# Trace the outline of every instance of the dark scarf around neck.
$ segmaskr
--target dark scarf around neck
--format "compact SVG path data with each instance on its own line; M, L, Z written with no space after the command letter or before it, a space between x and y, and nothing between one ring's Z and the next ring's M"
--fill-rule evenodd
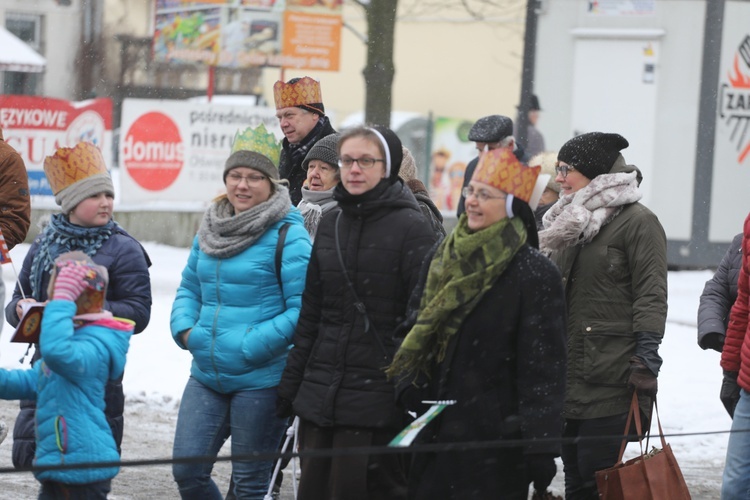
M43 234L41 238L39 248L32 261L30 271L30 280L33 298L41 301L46 291L42 290L45 274L51 271L55 259L61 254L75 250L80 250L92 257L110 237L118 225L112 219L103 226L85 227L72 224L65 215L59 213L52 215L49 222L43 230Z

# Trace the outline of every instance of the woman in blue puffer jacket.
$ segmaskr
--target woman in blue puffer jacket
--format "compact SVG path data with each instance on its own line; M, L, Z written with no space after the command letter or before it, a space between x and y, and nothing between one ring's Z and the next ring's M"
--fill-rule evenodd
M193 245L172 310L171 319L172 336L181 348L189 350L193 357L190 376L180 405L173 452L175 458L216 456L227 438L232 435L232 456L276 451L288 421L275 415L276 390L283 371L300 308L311 244L301 216L289 199L288 189L278 181L278 144L271 148L263 126L244 134L255 150L239 149L227 159L224 174L226 193L215 200L206 212ZM183 499L222 499L222 495L211 477L212 463L180 463L173 465L173 474ZM233 494L238 498L264 498L270 479L272 462L232 460ZM235 148L244 142L241 137L235 140Z

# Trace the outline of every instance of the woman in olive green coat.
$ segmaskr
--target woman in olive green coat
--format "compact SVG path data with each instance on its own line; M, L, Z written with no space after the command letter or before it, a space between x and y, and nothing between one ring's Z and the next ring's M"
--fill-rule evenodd
M667 309L666 235L656 216L638 201L642 196L638 189L641 178L638 168L626 164L620 152L629 145L621 135L595 132L575 137L562 146L558 155L557 180L561 185L561 199L544 215L544 230L540 232L540 248L559 266L566 290L568 313L568 369L564 410L565 428L564 436L568 438L615 435L623 433L633 389L638 391L642 411L647 414L657 387L657 375L662 362L657 350L664 332ZM594 472L614 465L617 459L620 440L585 440L562 447L567 500L598 498Z

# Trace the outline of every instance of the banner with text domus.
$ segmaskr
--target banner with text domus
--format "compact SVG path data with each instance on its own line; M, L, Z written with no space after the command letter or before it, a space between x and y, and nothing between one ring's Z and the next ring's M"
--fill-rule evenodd
M49 155L53 155L59 147L74 147L78 142L87 141L97 145L101 150L108 169L112 167L113 154L112 145L112 99L102 98L78 102L36 96L0 95L0 125L6 142L17 150L24 160L28 172L30 192L32 196L53 197L43 171L44 158Z
M126 204L135 203L186 202L207 205L214 197L225 192L223 181L224 163L230 153L235 133L248 127L256 127L262 123L280 139L283 137L273 108L231 105L221 105L172 100L126 99L123 103L119 143L121 202Z

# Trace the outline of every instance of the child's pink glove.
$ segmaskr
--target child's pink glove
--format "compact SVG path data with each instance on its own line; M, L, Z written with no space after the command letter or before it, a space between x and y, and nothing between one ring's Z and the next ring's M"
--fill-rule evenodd
M86 274L86 268L73 263L63 267L59 270L54 284L53 295L53 300L62 300L75 301L87 285L83 278Z

